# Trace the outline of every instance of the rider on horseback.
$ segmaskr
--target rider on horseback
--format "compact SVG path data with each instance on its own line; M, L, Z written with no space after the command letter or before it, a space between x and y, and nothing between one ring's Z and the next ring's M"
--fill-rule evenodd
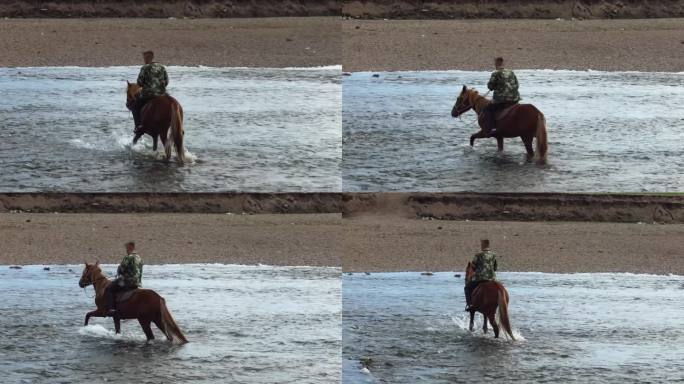
M124 256L117 270L117 278L110 283L106 288L105 293L107 300L107 307L108 309L107 316L117 316L115 299L116 293L138 288L141 287L143 264L141 257L135 251L135 243L131 241L125 244L127 256Z
M169 81L167 72L163 65L153 61L155 54L151 51L147 51L143 53L144 64L141 68L137 80L137 84L142 87L142 91L134 101L127 107L132 111L135 125L135 133L138 133L142 128L140 118L141 110L148 101L154 98L165 94Z
M512 70L503 68L504 62L502 57L496 57L495 62L496 70L492 73L489 81L487 85L488 89L494 92L492 102L484 108L484 114L485 128L490 136L496 134L496 113L520 101L520 96L518 90L518 82L516 77Z
M464 289L466 298L466 311L470 311L472 293L480 282L487 281L492 281L496 280L496 271L498 267L497 262L497 254L489 248L490 244L489 239L483 239L481 242L481 251L474 256L472 263L475 269L473 278L470 284L466 285Z

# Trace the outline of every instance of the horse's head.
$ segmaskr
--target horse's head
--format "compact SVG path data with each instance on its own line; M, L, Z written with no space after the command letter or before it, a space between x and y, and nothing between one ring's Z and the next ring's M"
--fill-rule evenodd
M127 81L127 101L126 105L129 106L132 102L142 90L142 87L140 86L136 83L131 83Z
M472 281L475 270L474 265L471 263L473 262L468 262L468 263L465 269L465 283L466 285L470 283Z
M458 117L462 114L473 108L473 104L472 104L469 96L471 92L477 92L469 89L464 85L452 109L451 114L454 118Z
M90 264L86 262L82 275L79 281L79 287L84 288L89 285L93 284L93 277L95 273L101 271L98 260L95 264Z

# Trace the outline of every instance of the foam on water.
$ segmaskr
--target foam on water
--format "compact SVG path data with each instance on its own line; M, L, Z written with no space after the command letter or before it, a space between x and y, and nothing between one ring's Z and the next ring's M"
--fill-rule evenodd
M550 274L546 273L502 273L498 275L510 293L509 315L516 340L494 339L491 330L486 335L482 333L482 316L476 315L474 332L468 332L469 316L464 310L463 279L454 277L453 273L436 273L428 278L415 273L375 273L343 275L343 383L357 383L362 360L370 359L373 382L418 382L441 383L464 382L495 382L503 377L512 382L558 382L605 383L672 382L680 379L684 364L677 356L684 354L684 333L681 321L684 309L681 305L684 277L619 273Z
M153 289L163 297L172 315L190 342L183 345L168 343L162 333L152 326L156 339L149 344L136 320L122 320L122 335L115 335L112 319L92 318L89 326L83 327L84 314L94 308L91 287L85 295L77 285L83 265L51 266L48 272L41 266L25 266L17 271L0 265L0 366L4 382L52 383L57 382L84 382L99 378L122 382L195 382L214 383L233 382L256 383L271 382L338 383L340 379L341 313L339 268L257 266L208 264L146 265L143 280L144 287ZM104 264L102 270L111 275L116 269L116 265Z
M0 165L5 171L0 176L0 191L80 191L84 192L209 191L339 191L341 183L339 169L341 158L341 70L337 67L290 69L188 67L168 66L170 78L169 92L180 101L184 109L186 164L180 167L173 158L169 164L161 164L165 157L160 141L157 153L153 152L151 137L144 135L137 145L132 145L132 116L125 106L124 81L137 77L138 66L100 68L68 67L0 68L0 88L14 97L0 99L0 113L3 117L3 139L0 143Z
M379 72L379 77L372 77L370 72L354 73L343 78L343 151L342 172L345 191L423 191L536 192L668 192L684 190L684 163L679 142L684 132L684 110L677 104L684 96L684 73L674 73L526 70L517 71L523 103L532 103L546 115L549 143L549 165L541 167L525 162L525 150L519 139L505 139L505 153L498 155L494 139L476 140L474 149L469 146L470 135L478 131L473 111L465 113L461 119L451 118L450 112L463 84L485 92L489 72L467 71Z

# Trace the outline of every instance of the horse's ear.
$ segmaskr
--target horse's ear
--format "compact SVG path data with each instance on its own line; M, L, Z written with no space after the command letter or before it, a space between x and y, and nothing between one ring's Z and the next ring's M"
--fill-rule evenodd
M462 92L466 92L467 88L466 85L463 85L461 93Z
M130 86L130 82L127 80L126 79L127 86Z

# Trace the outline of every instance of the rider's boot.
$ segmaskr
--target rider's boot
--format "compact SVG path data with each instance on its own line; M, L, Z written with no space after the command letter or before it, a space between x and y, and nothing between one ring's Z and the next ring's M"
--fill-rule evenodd
M487 115L486 122L486 126L487 132L489 136L492 136L496 134L496 123L495 114L493 111L489 111Z
M140 106L140 102L141 101L137 100L133 103L131 110L133 115L134 123L134 134L138 134L142 129L142 125L140 121L141 120L140 116L141 110Z

